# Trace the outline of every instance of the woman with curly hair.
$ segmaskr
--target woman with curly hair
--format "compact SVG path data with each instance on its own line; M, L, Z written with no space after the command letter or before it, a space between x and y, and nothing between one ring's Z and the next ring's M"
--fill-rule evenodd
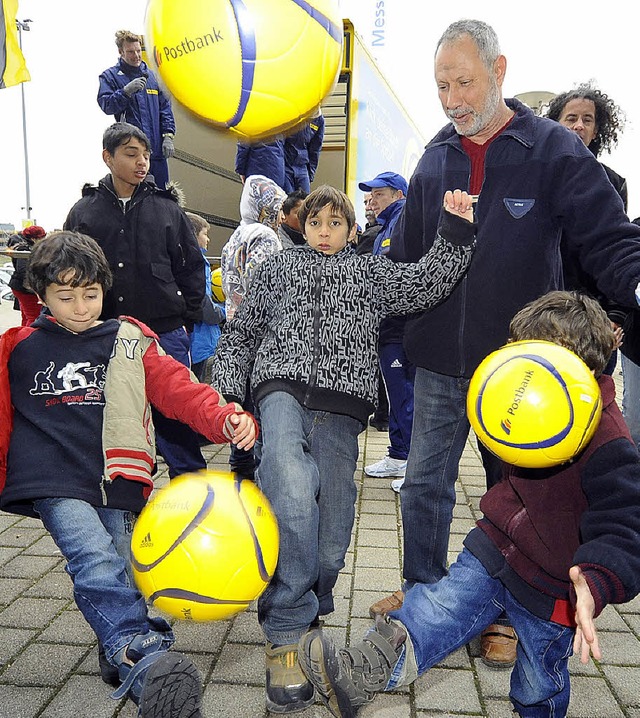
M558 122L579 135L583 142L596 158L603 151L609 152L617 146L619 133L624 129L625 114L613 100L590 83L582 83L577 88L559 94L551 101L547 114L548 118ZM627 206L627 188L625 179L603 164L605 170L610 180L622 198L626 212Z

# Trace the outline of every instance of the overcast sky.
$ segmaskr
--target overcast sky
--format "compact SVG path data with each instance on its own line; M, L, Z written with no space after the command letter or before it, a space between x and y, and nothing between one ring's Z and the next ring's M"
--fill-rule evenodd
M636 84L638 32L631 19L634 5L628 0L612 4L612 11L587 12L584 6L541 0L525 9L503 0L477 2L435 3L412 0L341 0L342 15L350 19L379 62L388 80L427 140L446 122L437 99L433 73L433 53L437 39L450 22L465 17L476 17L490 23L496 30L508 62L504 91L506 96L537 90L560 92L591 78L626 111L628 121L616 152L600 158L628 180L630 218L640 216L640 96ZM118 28L143 33L146 0L111 0L101 4L85 0L20 0L18 18L32 18L31 31L23 34L24 51L32 78L25 88L32 216L48 230L60 226L86 181L94 182L107 173L101 159L101 135L112 119L102 113L96 102L99 74L118 59L113 35ZM20 86L0 90L0 124L2 131L0 186L0 222L21 225L26 201ZM380 10L378 32L378 45L371 48L376 14Z

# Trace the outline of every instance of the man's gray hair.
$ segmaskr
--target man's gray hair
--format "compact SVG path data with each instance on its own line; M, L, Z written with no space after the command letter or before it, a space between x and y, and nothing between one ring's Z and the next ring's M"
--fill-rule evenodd
M470 36L478 48L479 56L483 63L488 69L492 69L494 62L501 54L499 42L497 35L493 28L485 22L478 20L464 19L455 22L448 26L438 41L436 48L436 53L441 46L458 40L462 37L466 35Z

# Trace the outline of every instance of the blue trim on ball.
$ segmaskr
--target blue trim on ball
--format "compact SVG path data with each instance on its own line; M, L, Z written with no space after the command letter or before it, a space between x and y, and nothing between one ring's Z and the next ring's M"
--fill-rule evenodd
M341 45L343 36L343 28L335 24L327 17L304 0L292 0L292 2L308 14L314 20L319 23L332 38Z
M519 448L527 450L548 448L563 440L572 430L574 419L574 410L572 401L565 381L554 365L542 356L531 354L522 354L507 359L497 366L489 377L481 384L476 400L476 415L479 424L488 438L498 444L512 448ZM494 373L511 361L524 358L539 364L550 372L563 389L569 407L570 413L568 424L561 432L543 441L528 443L516 443L501 439L489 432L482 418L482 402L484 389Z
M251 17L243 0L229 0L235 16L238 30L241 50L242 76L240 97L238 107L233 117L226 123L226 127L234 127L242 120L248 104L253 86L256 58L256 44L255 31Z
M215 605L213 604L226 605L244 605L248 606L251 601L246 599L239 600L227 599L221 599L178 588L163 588L153 593L148 600L152 603L161 598L168 598L182 600L187 600L202 604Z
M241 496L241 487L243 481L250 481L247 479L240 479L236 478L234 482L240 505L241 505L250 530L252 539L254 544L254 549L258 566L259 573L262 580L267 584L273 576L267 571L261 546L257 536L252 522Z
M142 564L132 555L131 560L133 567L138 571L142 573L150 571L162 561L182 542L195 530L206 516L211 512L214 502L214 491L211 485L207 483L207 493L201 507L198 512L173 543L166 551L153 562L149 564Z

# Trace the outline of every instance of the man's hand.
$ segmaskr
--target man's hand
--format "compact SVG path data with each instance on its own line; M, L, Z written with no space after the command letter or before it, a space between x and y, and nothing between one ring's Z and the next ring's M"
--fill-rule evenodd
M147 79L144 75L131 81L124 86L123 90L125 94L129 97L138 92L142 90L146 87Z
M582 664L588 663L590 652L597 661L602 658L594 620L595 603L584 575L578 565L570 568L569 575L574 587L576 595L576 610L575 614L576 630L573 645L573 651L575 655L580 655Z
M443 205L446 211L457 215L472 223L474 218L473 211L473 198L465 191L457 189L453 191L446 191L444 197Z
M169 135L164 136L162 144L162 153L164 158L167 159L174 156L175 150L173 139Z

